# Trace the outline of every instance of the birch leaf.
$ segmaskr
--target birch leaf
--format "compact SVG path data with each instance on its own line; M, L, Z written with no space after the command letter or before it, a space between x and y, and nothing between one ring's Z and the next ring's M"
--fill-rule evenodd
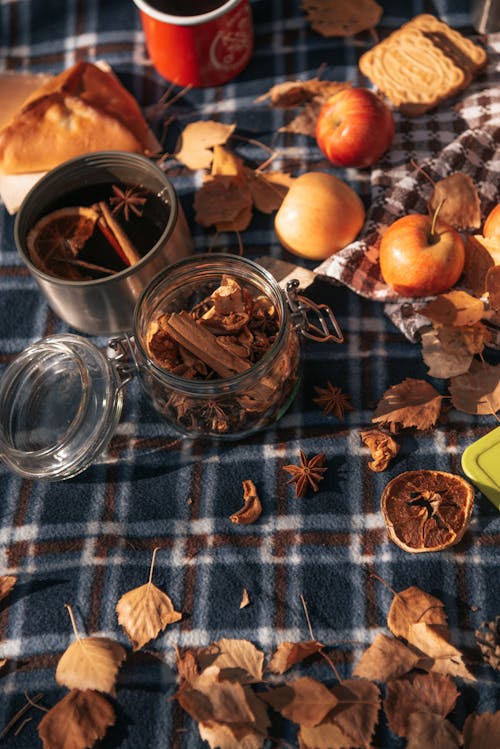
M14 587L17 581L17 578L13 576L4 575L0 577L0 600L2 600L7 597L7 596Z
M464 749L496 749L500 744L500 711L493 713L486 713L479 714L474 712L467 716L463 729Z
M468 371L471 365L473 358L472 354L465 352L453 354L445 351L437 331L433 329L422 334L421 338L422 350L422 358L428 368L428 375L432 377L446 379L462 374Z
M418 311L436 323L444 325L462 326L471 325L481 320L484 314L484 303L479 299L461 290L453 290L449 292L438 296L429 302Z
M408 723L410 715L415 712L434 714L444 718L452 711L456 703L459 693L450 677L438 674L416 674L415 676L390 681L387 687L384 703L385 712L390 728L399 736L405 738L408 734Z
M134 650L138 650L154 638L170 624L178 621L182 618L182 614L176 611L170 597L149 581L143 585L129 591L122 596L116 606L118 621L125 631L131 642Z
M409 717L406 749L420 749L423 747L432 747L432 749L459 749L462 745L462 738L460 732L450 721L431 713L422 713L414 712Z
M480 202L477 190L471 177L459 171L437 182L428 202L428 211L432 216L440 205L439 219L460 230L466 230L479 229L481 222Z
M262 699L267 702L284 717L302 726L313 727L319 724L337 704L338 700L327 687L320 682L309 677L301 677L282 687L278 687L261 694Z
M284 641L279 644L268 665L268 670L276 674L283 674L293 666L310 656L319 652L324 648L323 644L313 640L309 641L295 643Z
M177 159L193 170L210 168L213 158L213 146L225 144L236 128L236 124L230 125L208 120L190 123L184 129L176 146L175 155Z
M217 666L221 672L221 678L232 681L243 683L262 682L263 674L264 653L247 640L223 638L201 650L197 655L198 665L202 671L212 665Z
M87 690L94 690L115 695L115 684L119 668L126 657L126 651L117 641L103 637L77 638L65 651L58 662L55 677L58 684L66 686L70 689Z
M423 380L407 378L400 383L389 388L383 395L377 406L372 421L390 425L392 430L398 425L404 427L414 427L420 430L425 430L435 425L441 413L442 397L431 384Z
M43 749L90 749L97 741L105 736L107 729L115 723L115 715L113 707L105 697L96 691L73 689L49 711L44 716L38 725L38 733L43 743Z
M373 681L385 682L402 676L420 665L421 656L410 649L399 640L391 638L381 632L376 637L374 641L364 652L360 658L353 672L354 676L363 678Z
M484 362L473 361L469 372L450 378L449 388L452 404L458 410L470 414L495 414L500 408L500 365L490 365Z

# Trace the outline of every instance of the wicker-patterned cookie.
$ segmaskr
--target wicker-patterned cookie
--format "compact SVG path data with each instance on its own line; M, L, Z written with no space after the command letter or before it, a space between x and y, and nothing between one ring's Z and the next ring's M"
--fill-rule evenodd
M418 29L408 24L394 33L362 55L359 62L360 71L370 79L391 102L403 112L411 116L418 115L434 107L444 99L466 86L471 81L471 74L457 64Z

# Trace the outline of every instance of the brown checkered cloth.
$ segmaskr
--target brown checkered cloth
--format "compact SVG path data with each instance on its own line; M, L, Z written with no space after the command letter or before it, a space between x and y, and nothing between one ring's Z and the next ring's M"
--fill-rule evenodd
M462 172L470 176L478 190L483 219L500 198L500 32L487 38L488 66L458 98L444 102L431 112L412 119L395 112L396 132L392 146L384 157L372 170L370 177L370 203L361 237L322 263L315 272L343 283L361 296L384 303L386 313L395 325L412 341L418 340L420 329L430 322L417 312L428 300L403 299L385 284L380 274L378 246L384 230L399 217L409 213L427 213L427 202L433 188L423 172L436 181L456 172Z

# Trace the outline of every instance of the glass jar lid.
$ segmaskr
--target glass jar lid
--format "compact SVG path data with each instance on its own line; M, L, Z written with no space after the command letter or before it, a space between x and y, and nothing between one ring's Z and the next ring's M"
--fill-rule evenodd
M11 469L22 476L33 479L65 479L75 476L89 466L106 447L115 431L121 415L123 400L120 376L117 367L91 342L77 335L60 334L47 337L32 344L13 360L0 378L0 456Z

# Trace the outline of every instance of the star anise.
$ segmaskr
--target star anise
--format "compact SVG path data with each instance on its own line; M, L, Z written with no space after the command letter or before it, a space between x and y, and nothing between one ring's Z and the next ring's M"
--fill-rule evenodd
M134 213L136 216L141 217L143 213L143 207L147 200L147 196L141 188L133 186L122 188L112 184L113 196L108 200L113 207L112 214L118 213L121 209L126 222L130 219L130 212Z
M315 386L314 389L319 396L312 400L322 408L325 415L333 414L339 419L343 419L346 411L353 411L354 409L350 401L350 395L343 393L342 389L333 385L328 380L326 388Z
M300 498L305 495L309 487L316 493L319 488L319 483L324 477L323 475L327 468L324 464L325 457L324 453L320 453L309 460L301 449L300 452L300 466L294 464L283 466L283 470L289 473L292 477L287 483L295 483L296 497Z

